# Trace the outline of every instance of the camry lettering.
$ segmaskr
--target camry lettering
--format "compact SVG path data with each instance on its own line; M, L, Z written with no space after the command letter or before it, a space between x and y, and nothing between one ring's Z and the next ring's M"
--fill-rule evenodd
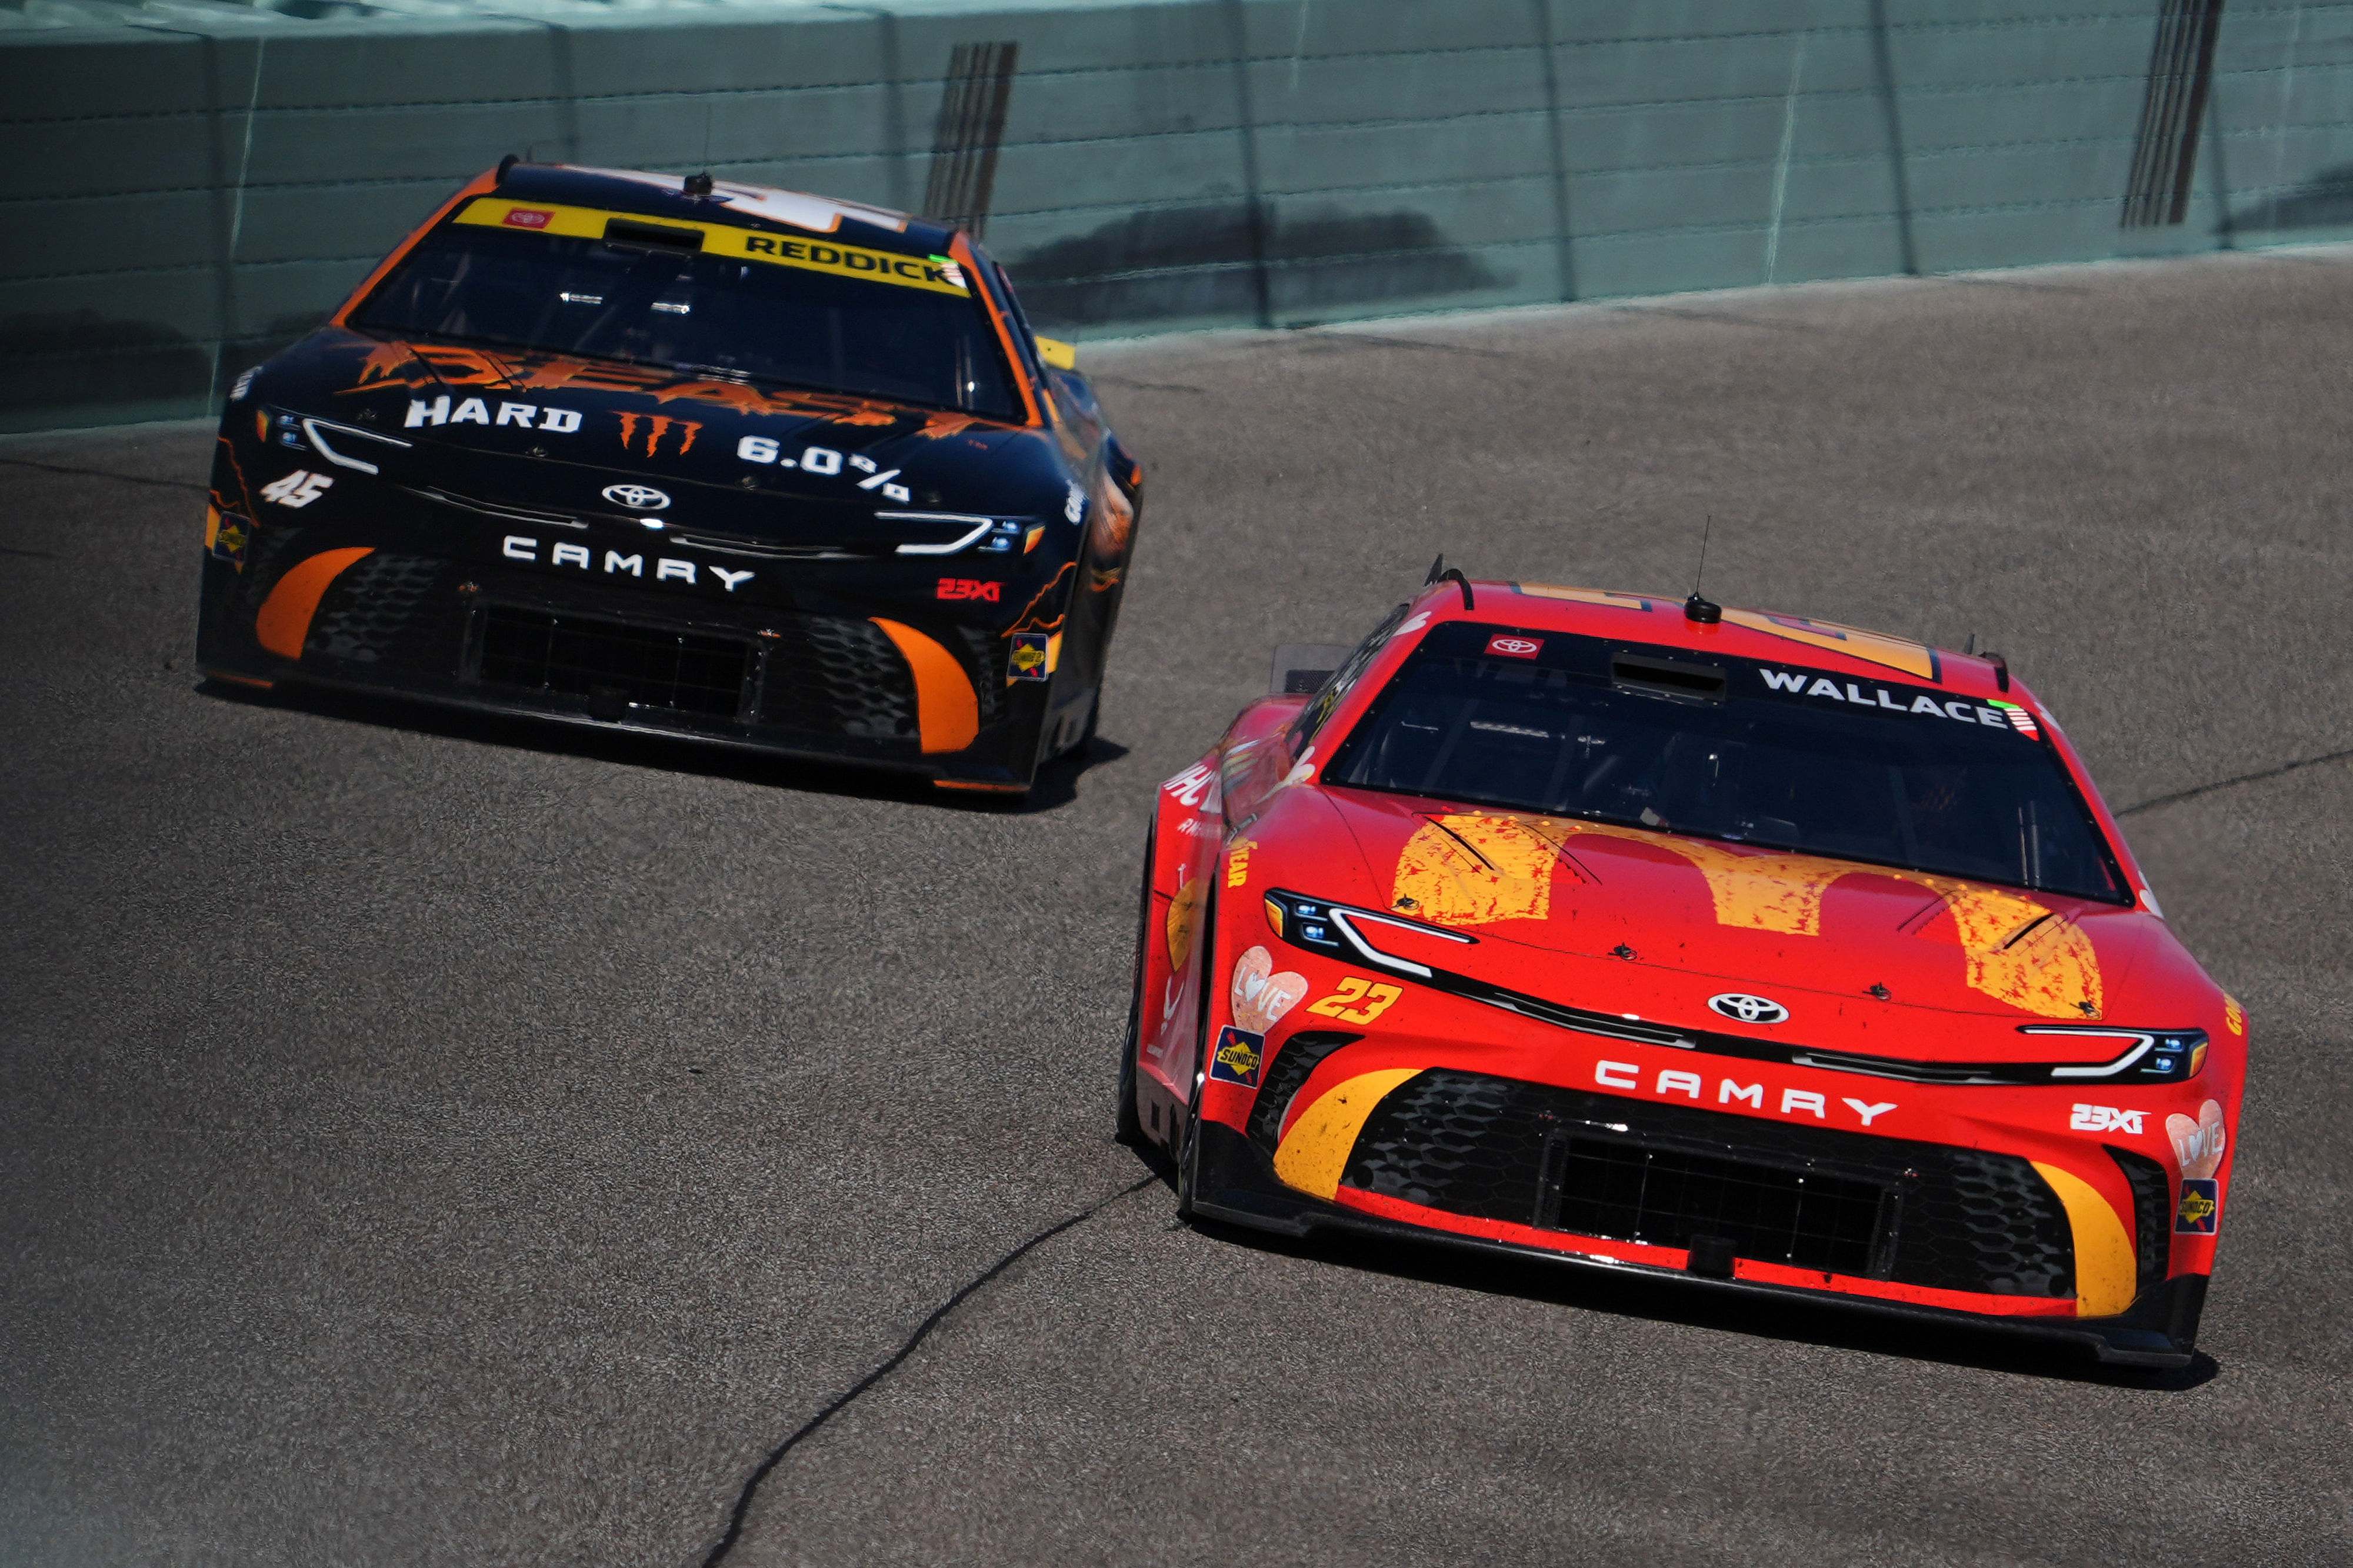
M1685 1068L1667 1068L1660 1070L1648 1091L1657 1098L1678 1096L1697 1101L1704 1099L1705 1081L1700 1073ZM1810 1090L1785 1088L1778 1095L1778 1113L1783 1117L1809 1116L1817 1120L1829 1120L1827 1096ZM1643 1087L1640 1064L1604 1060L1595 1063L1594 1082L1603 1089L1640 1091ZM1715 1099L1717 1105L1744 1104L1760 1112L1767 1109L1767 1089L1763 1083L1743 1084L1729 1077L1719 1079ZM1882 1116L1899 1108L1894 1102L1871 1103L1850 1098L1841 1102L1866 1128Z
M501 540L501 553L504 559L590 571L598 569L590 548L573 542L557 542L542 562L542 542L530 536L508 535ZM652 579L696 585L704 569L730 593L754 578L753 570L733 571L683 559L654 557ZM643 579L648 558L641 552L625 554L610 548L605 552L601 566L603 574L624 574Z
M2076 1103L2072 1108L2070 1130L2094 1132L2117 1131L2138 1136L2144 1132L2144 1111Z
M548 433L567 434L578 431L584 419L581 412L571 409L502 401L494 423L482 399L466 399L452 415L450 395L443 393L429 401L411 398L404 424L406 428L461 422L515 426ZM539 420L535 426L531 423L534 414Z

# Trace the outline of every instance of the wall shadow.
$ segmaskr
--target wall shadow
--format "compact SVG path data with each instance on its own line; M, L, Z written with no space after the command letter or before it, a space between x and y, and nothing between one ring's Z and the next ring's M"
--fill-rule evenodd
M1128 748L1098 735L1084 751L1053 761L1041 769L1027 797L934 789L925 779L885 769L786 758L634 731L572 724L524 715L494 715L402 698L286 684L267 691L205 679L194 684L195 693L209 699L512 751L554 755L809 794L929 805L948 811L992 815L1033 815L1059 809L1076 799L1078 780L1089 770L1128 755Z
M1042 326L1079 327L1121 321L1254 316L1259 308L1258 235L1264 235L1266 299L1278 321L1292 312L1392 299L1441 296L1493 289L1508 281L1463 247L1451 244L1428 215L1409 210L1364 216L1329 209L1286 215L1269 204L1237 202L1137 212L1090 232L1041 245L1008 264L1028 313Z
M2353 226L2353 163L2325 171L2296 189L2275 194L2229 213L2220 228L2227 233Z

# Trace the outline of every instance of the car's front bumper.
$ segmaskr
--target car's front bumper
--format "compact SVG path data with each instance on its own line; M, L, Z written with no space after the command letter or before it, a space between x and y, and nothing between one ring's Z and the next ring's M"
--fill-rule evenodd
M205 558L196 663L205 674L258 687L290 682L697 741L776 755L887 768L981 788L1023 789L1035 773L1055 695L1050 679L1033 679L1009 662L1016 643L998 627L913 598L892 604L869 593L809 606L650 594L636 585L552 582L547 574L406 549L305 540L274 552L265 537L235 561L212 552Z
M1797 1284L1788 1270L1744 1258L1704 1259L1683 1248L1640 1247L1561 1231L1477 1219L1393 1200L1376 1210L1344 1188L1328 1201L1291 1187L1277 1173L1268 1151L1246 1134L1215 1121L1199 1125L1191 1181L1195 1215L1296 1238L1325 1231L1386 1241L1463 1247L1532 1262L1663 1281L1722 1294L1856 1310L1918 1323L1968 1329L2088 1349L2102 1363L2176 1370L2190 1363L2208 1280L2204 1274L2184 1274L2153 1283L2122 1314L2086 1319L2060 1310L2028 1313L2000 1310L2018 1303L1989 1299L1981 1310L1856 1291L1865 1281L1823 1277L1814 1285Z

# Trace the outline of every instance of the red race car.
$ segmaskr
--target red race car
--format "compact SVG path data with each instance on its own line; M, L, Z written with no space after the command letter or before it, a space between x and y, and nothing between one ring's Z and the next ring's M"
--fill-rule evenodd
M1161 787L1149 841L1131 1029L1121 1060L1120 1131L1172 1153L1182 1212L1295 1236L1323 1228L1454 1243L1781 1297L1830 1297L1919 1319L2020 1331L2087 1345L2104 1362L2177 1367L2189 1361L2225 1198L2248 1044L2245 1016L2176 940L2067 739L2002 662L1801 617L1446 573L1354 648L1279 654L1275 693L1249 705L1212 752Z

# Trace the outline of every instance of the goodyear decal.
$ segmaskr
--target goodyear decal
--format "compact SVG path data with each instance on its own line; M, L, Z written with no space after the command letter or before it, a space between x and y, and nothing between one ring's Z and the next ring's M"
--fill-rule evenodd
M700 232L703 237L702 254L728 259L750 260L968 298L961 268L944 258L923 259L899 254L702 221L500 198L480 198L454 221L465 225L601 240L610 221Z

